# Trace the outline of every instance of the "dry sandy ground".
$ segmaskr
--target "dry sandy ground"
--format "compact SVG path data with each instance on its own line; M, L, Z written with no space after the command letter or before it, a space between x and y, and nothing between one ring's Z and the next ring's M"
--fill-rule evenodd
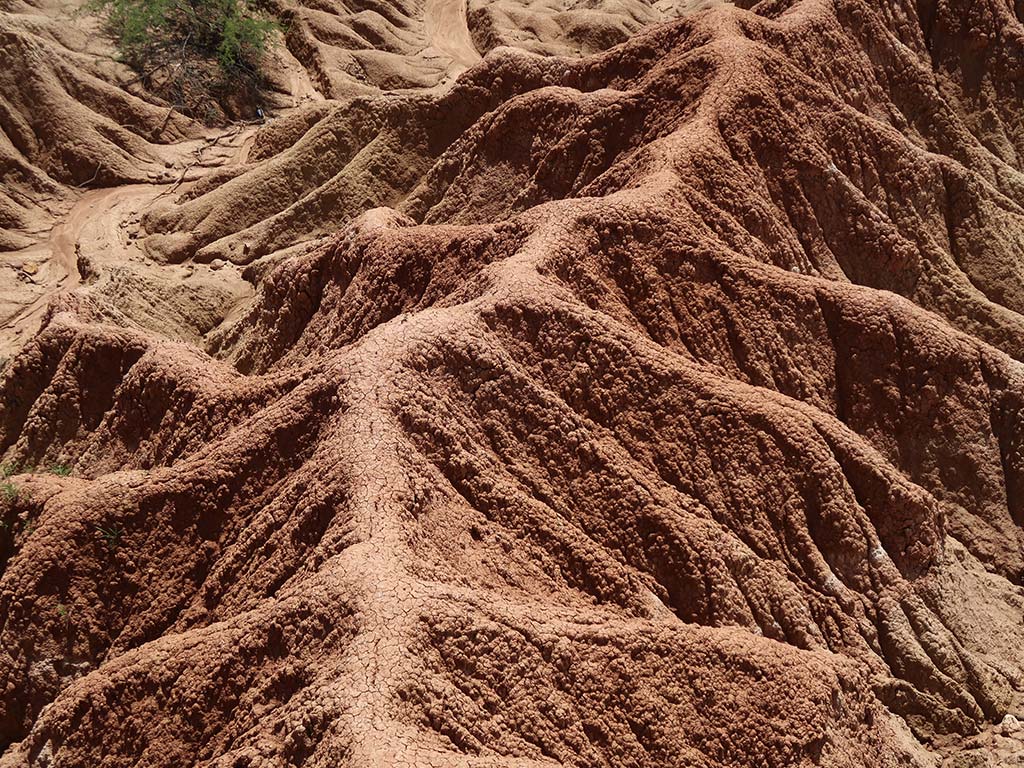
M745 7L610 3L315 3L277 7L289 24L268 123L212 133L125 89L124 73L78 38L56 31L61 8L8 10L3 54L25 89L0 70L5 170L5 365L0 385L0 767L13 766L773 766L1014 766L1024 751L1024 393L1024 24L1006 0L767 0ZM22 92L47 100L45 120Z
M182 299L182 282L201 283L193 267L165 266L152 263L133 240L132 226L156 200L181 186L177 182L199 179L206 169L238 162L255 130L233 131L228 144L221 135L177 145L182 157L172 168L181 171L174 182L159 184L136 184L91 190L81 194L44 240L26 248L2 254L0 265L6 272L0 295L3 323L0 327L0 356L10 356L36 331L51 299L58 293L72 290L86 282L97 292L113 292L113 301L122 306L148 302L151 323L141 323L163 334L198 342L203 334L193 324L197 308ZM225 294L221 317L229 306L251 296L251 287L237 276L228 279L223 273L210 283L211 292ZM144 284L145 298L135 295ZM132 318L140 322L143 314L133 313Z
M135 225L158 199L184 191L210 171L244 163L257 129L243 126L224 131L203 131L194 126L190 130L199 137L171 144L146 147L163 167L146 173L157 182L92 189L106 163L102 157L96 164L96 175L67 188L59 171L48 178L45 168L34 167L25 147L11 146L13 157L41 178L21 194L41 204L44 187L50 187L55 205L30 217L21 217L9 231L9 241L27 246L0 253L0 360L11 356L36 330L53 295L78 287L84 281L77 261L82 253L96 292L107 293L122 308L153 303L142 315L128 311L134 320L165 335L197 342L210 327L208 307L195 307L189 303L217 304L218 320L230 315L231 308L252 295L251 287L230 269L210 279L202 275L206 267L166 267L146 258L135 242ZM58 50L58 56L74 61L75 57L112 58L114 52L94 39L99 28L93 18L80 16L77 5L55 5L16 8L4 18L7 35ZM451 61L444 67L451 78L479 59L465 28L465 4L446 0L427 4L422 20L429 47ZM294 107L324 101L305 69L283 44L271 52L272 83L283 98L272 99L282 115ZM113 74L104 71L113 85L135 79L113 67ZM20 104L37 119L42 116L42 104ZM145 299L116 293L134 293L144 284ZM72 31L53 32L55 27L69 25ZM182 280L189 280L184 294L180 289ZM66 101L68 94L62 92L56 101ZM40 87L55 90L51 81ZM131 107L146 107L136 99ZM126 92L120 98L133 101Z
M157 113L144 92L120 86L137 80L130 72L118 68L95 20L73 3L47 2L39 6L11 3L0 30L32 53L45 51L57 63L56 72L22 72L29 56L21 56L12 74L29 77L31 88L13 80L6 94L32 90L45 95L37 99L11 98L7 109L23 119L12 124L35 132L29 139L12 135L9 151L17 172L9 177L13 211L2 233L9 250L0 251L0 360L10 357L35 332L52 296L80 285L76 254L86 252L95 276L104 276L101 288L115 294L118 288L109 284L113 270L122 289L133 291L139 283L156 287L158 305L173 304L169 321L161 324L162 310L150 313L141 325L173 337L197 341L212 328L209 307L216 304L222 320L240 300L251 293L229 269L212 281L195 278L195 272L161 266L166 254L147 260L136 246L137 224L161 198L185 191L210 172L244 164L256 132L255 127L206 131L164 108L159 129L152 122ZM348 71L324 63L316 29L364 29L349 55L381 57L389 64L359 66L356 91L369 94L388 86L436 93L449 87L456 76L481 59L467 25L467 4L458 0L433 0L406 10L398 29L373 10L363 9L354 14L344 7L312 13L320 25L308 30L302 6L280 8L289 25L285 41L271 51L268 112L278 118L297 108L317 109L327 95L352 93L352 87L331 85L331 80ZM77 132L73 141L46 121L47 101L58 114L77 111L87 115L98 136ZM72 164L51 162L55 145L82 145ZM326 233L344 217L328 216L318 219L317 233ZM173 288L186 273L194 289L181 296ZM390 31L366 38L364 26L384 24ZM111 189L103 175L114 173L116 180L137 182ZM114 169L125 162L126 151L115 142L126 146L136 168ZM76 103L73 96L83 90L96 96ZM329 45L327 59L340 55L338 45ZM191 261L191 254L172 254L176 261ZM82 80L70 91L66 78ZM365 78L384 66L383 76ZM308 58L301 64L291 49ZM190 324L188 314L203 316ZM419 78L426 66L431 76ZM111 110L110 99L122 102ZM127 305L128 296L114 302Z

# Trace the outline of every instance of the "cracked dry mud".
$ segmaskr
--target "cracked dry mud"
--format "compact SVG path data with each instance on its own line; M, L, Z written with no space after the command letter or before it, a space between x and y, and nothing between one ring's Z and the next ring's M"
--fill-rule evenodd
M0 438L6 477L0 487L0 766L836 766L996 766L1024 764L1024 338L1024 11L1008 0L764 0L754 3L373 3L274 6L295 22L276 53L280 85L268 124L214 132L167 113L111 62L60 27L64 6L7 6L0 29L8 38L62 52L52 63L81 77L45 80L57 114L41 116L1 76L5 306ZM89 114L75 145L63 148L64 104ZM98 156L108 174L79 190Z

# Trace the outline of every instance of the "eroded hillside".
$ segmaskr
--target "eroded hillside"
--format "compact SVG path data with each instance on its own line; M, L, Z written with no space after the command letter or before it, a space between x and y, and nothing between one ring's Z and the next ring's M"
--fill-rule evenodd
M295 79L268 124L212 133L191 124L165 145L167 178L120 186L88 193L122 201L95 218L65 178L47 177L84 218L59 219L77 260L40 297L39 331L24 330L0 381L0 449L7 464L0 535L0 766L561 765L586 766L1007 766L1024 756L1024 652L1024 373L1023 23L1008 0L765 0L750 6L505 3L460 6L279 7L296 19L277 55Z

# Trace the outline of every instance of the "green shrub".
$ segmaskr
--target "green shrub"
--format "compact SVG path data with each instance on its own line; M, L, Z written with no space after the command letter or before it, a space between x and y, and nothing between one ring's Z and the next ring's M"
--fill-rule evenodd
M258 69L259 62L267 48L270 36L276 28L276 24L269 20L239 13L237 8L246 6L242 0L220 0L234 9L232 13L224 17L221 40L217 48L217 56L220 66L228 72L240 66Z
M255 0L90 0L89 8L105 17L123 60L139 72L146 85L172 101L180 111L195 114L201 113L204 100L215 100L240 84L250 85L259 80L261 60L278 26L255 6Z

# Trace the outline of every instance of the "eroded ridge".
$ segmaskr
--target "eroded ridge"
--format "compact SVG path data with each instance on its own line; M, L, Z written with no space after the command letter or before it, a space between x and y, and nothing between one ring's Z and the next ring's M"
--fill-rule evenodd
M1009 5L803 0L711 9L647 31L597 57L558 60L500 48L440 96L372 98L268 127L257 139L250 168L151 214L145 246L169 257L207 247L245 266L258 291L252 306L197 347L124 324L99 295L77 294L53 304L43 328L0 381L5 460L74 471L14 473L2 521L0 765L715 765L931 766L954 760L1009 760L1023 748L1011 717L1022 712L1022 394L1020 100L1021 25ZM340 233L287 252L280 214L297 203L351 220ZM310 175L284 178L279 199L246 184L292 164ZM317 191L376 165L377 186ZM412 136L401 165L395 140Z

